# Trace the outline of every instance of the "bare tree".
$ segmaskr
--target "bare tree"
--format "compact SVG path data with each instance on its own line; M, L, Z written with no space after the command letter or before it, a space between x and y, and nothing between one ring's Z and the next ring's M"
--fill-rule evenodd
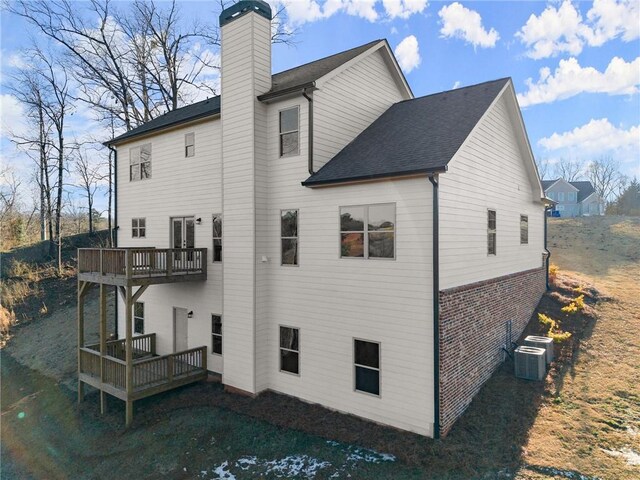
M106 176L101 171L102 164L99 158L96 160L97 151L85 148L79 148L75 151L74 158L74 171L78 177L78 187L82 192L82 196L86 199L87 203L88 220L89 234L93 234L95 229L93 221L94 215L94 203L95 195Z
M560 159L555 168L555 176L563 179L568 182L572 182L577 180L583 176L585 168L584 162L577 160L573 160Z
M592 162L588 166L588 177L595 189L598 195L605 201L610 202L614 202L625 189L628 182L628 178L620 172L620 162L609 156L604 156L599 159Z
M551 163L548 157L540 160L536 160L536 164L538 171L539 176L541 180L548 180L548 177L551 173Z

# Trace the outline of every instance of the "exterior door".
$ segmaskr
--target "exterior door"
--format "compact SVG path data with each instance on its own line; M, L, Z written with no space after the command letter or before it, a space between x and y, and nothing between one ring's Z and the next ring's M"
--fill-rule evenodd
M188 349L188 311L184 308L174 307L174 352L183 351Z
M171 246L175 249L193 249L195 246L195 222L193 217L173 217L171 220L171 229L172 235ZM174 268L179 268L183 262L193 262L193 252L174 252ZM189 266L185 264L184 267Z

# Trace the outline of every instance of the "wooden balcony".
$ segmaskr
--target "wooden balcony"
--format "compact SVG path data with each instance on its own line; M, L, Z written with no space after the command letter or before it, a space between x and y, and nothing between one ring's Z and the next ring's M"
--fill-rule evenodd
M132 340L132 373L130 389L127 385L126 343L124 339L106 342L105 356L101 356L99 344L87 346L79 349L79 380L125 401L130 402L207 378L206 347L204 346L167 355L157 356L155 350L155 334L136 336Z
M90 248L78 249L78 280L95 283L122 286L140 286L187 281L204 281L207 277L207 248L177 249L135 248L100 249Z

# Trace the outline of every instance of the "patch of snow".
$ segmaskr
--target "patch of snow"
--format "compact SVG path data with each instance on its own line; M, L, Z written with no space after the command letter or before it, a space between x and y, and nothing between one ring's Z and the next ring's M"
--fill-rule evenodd
M343 451L347 454L347 462L354 462L363 461L369 463L373 463L392 462L396 461L396 457L394 455L386 453L380 453L373 450L350 445L341 445L340 443L333 441L327 441L326 444L336 447L342 446Z
M552 475L555 477L560 477L569 479L574 480L602 480L598 477L591 477L580 473L575 471L567 470L563 470L551 467L547 467L531 465L528 465L528 468L538 472L547 474Z
M627 428L627 432L630 436L634 437L639 435L640 434L640 430L639 429L632 426L628 426Z
M213 478L216 480L236 480L236 478L228 469L229 463L230 462L226 461L214 469L214 474L218 476Z
M245 471L249 469L251 466L255 466L257 463L257 457L253 456L249 457L243 457L239 459L236 461L236 465L240 468Z
M621 457L625 459L628 465L635 466L640 465L640 454L632 449L624 446L621 450L610 450L602 449L604 453L605 453L613 457Z

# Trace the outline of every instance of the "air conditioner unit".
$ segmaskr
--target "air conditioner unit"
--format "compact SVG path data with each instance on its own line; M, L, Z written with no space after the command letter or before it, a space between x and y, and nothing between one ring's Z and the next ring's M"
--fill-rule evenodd
M548 337L529 335L524 340L524 344L528 346L536 347L545 349L546 353L546 364L549 365L553 361L554 355L554 348L553 339Z
M515 373L516 377L531 380L543 380L546 372L546 350L541 348L528 346L525 345L515 348Z

